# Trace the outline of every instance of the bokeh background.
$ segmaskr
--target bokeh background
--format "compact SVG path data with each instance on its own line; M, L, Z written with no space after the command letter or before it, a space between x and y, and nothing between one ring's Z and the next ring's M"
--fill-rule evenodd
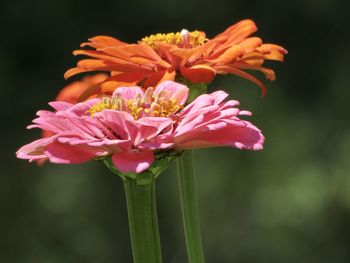
M67 166L47 164L40 167L15 158L15 151L22 145L38 137L40 133L36 130L26 131L25 126L31 122L37 110L47 108L47 102L53 100L59 90L74 79L65 81L62 74L77 61L71 53L83 41L92 36L104 34L114 36L129 42L134 42L151 33L201 29L212 37L240 19L253 18L259 27L258 35L268 42L281 44L290 51L284 64L268 63L277 71L277 81L267 84L269 91L267 97L261 98L259 88L247 81L234 76L218 77L210 88L230 91L230 96L241 101L241 108L253 111L252 121L262 129L267 139L264 150L260 152L246 152L223 148L195 151L201 219L207 262L230 263L283 263L294 262L341 263L350 262L350 146L349 97L350 26L348 17L349 3L339 0L252 1L236 0L119 1L13 0L0 2L0 75L1 101L0 262L7 263L93 263L132 262L124 194L120 179L98 163ZM187 262L180 214L175 164L157 180L158 207L164 262Z

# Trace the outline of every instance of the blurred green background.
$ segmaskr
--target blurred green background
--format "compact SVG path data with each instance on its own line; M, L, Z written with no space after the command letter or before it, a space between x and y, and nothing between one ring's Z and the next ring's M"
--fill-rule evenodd
M254 115L250 120L262 129L267 139L264 150L260 152L245 152L226 148L208 149L195 152L202 228L207 262L230 263L284 263L293 262L341 263L350 262L350 146L349 97L350 26L348 16L349 4L342 0L249 1L239 0L163 1L159 0L139 1L123 1L13 0L0 2L0 76L2 105L0 200L0 262L7 263L93 263L132 262L124 194L120 179L111 173L99 163L66 166L47 164L40 167L15 158L15 150L41 135L38 130L25 131L38 109L48 108L47 102L53 100L60 88L73 80L65 81L62 74L77 61L71 53L82 42L92 36L103 34L114 36L131 43L150 33L201 29L212 37L240 19L253 18L259 27L258 35L268 42L281 44L289 50L285 63L267 63L277 71L277 81L267 84L269 93L261 99L259 88L247 81L234 76L218 77L210 88L230 91L231 97L241 101L241 108L253 111ZM179 208L175 164L157 180L158 207L164 262L187 263Z

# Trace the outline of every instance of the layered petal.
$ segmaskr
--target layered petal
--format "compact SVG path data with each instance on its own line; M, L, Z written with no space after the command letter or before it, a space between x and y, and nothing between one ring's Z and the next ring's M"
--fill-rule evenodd
M287 52L283 47L273 44L266 44L258 37L251 36L258 30L253 20L246 19L234 24L221 33L211 39L207 39L204 32L183 30L177 33L157 34L145 37L136 44L129 44L110 37L98 36L90 39L88 43L83 43L82 47L88 46L94 50L83 49L74 51L74 55L83 55L89 57L78 62L77 67L67 71L65 75L66 78L80 73L99 70L110 72L113 78L104 80L109 84L101 87L97 87L88 95L95 95L107 90L109 94L119 86L116 82L120 81L132 85L140 85L145 89L156 86L163 81L174 80L177 74L194 83L209 83L215 78L216 74L231 74L248 79L258 85L263 90L263 96L266 92L265 86L261 81L249 74L245 70L257 70L265 74L268 80L275 80L275 75L271 69L263 67L264 61L269 60L282 61Z
M176 138L175 141L176 147L179 149L188 149L201 148L221 146L228 146L240 149L255 150L259 150L263 149L263 144L265 139L260 130L250 123L249 122L237 123L238 122L229 124L224 122L213 124L208 123L205 128L200 129L189 133L184 136Z
M48 138L42 138L20 148L17 153L18 158L34 161L46 159L53 163L70 164L86 162L98 158L107 158L111 157L114 165L121 173L140 173L148 169L154 161L154 151L180 151L188 149L218 146L227 146L240 149L259 150L263 147L264 137L259 129L249 122L241 119L241 116L250 116L251 112L238 110L239 102L234 100L224 101L229 95L223 91L217 91L210 94L204 94L198 97L190 104L183 108L189 92L186 86L171 81L167 81L154 88L148 88L145 92L139 87L121 87L115 91L111 97L95 98L76 104L58 101L50 103L54 111L41 110L37 114L38 116L28 128L39 128L50 134Z
M97 85L104 82L106 80L108 76L105 74L96 74L96 75L84 77L81 81L76 81L68 85L62 89L61 89L56 98L57 101L62 101L72 103L77 103L80 97L87 89ZM86 99L89 98L88 96Z
M238 105L238 102L232 100L225 103L222 101L229 95L222 91L218 91L211 94L206 94L202 95L185 108L181 114L181 119L174 133L174 141L176 149L186 149L219 146L228 146L241 149L258 150L262 149L264 141L264 137L259 129L249 122L240 119L239 116L244 115L250 115L250 112L242 111L233 107Z

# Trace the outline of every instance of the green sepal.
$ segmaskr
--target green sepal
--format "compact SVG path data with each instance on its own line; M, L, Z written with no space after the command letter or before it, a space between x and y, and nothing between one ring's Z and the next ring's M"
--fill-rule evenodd
M182 77L177 77L176 80L176 82L181 83L185 85L189 88L189 94L186 104L190 103L199 96L207 92L207 84L205 83L193 83L187 79Z
M93 158L94 161L103 161L111 157L111 155L107 155L105 156L98 156Z
M115 174L121 177L124 181L130 179L136 180L137 185L141 186L142 185L147 185L152 183L153 178L157 178L170 164L173 161L182 154L183 151L176 151L172 150L170 151L161 151L155 152L155 159L152 165L145 171L141 173L123 173L117 170L114 165L112 161L111 156L102 160L107 167Z

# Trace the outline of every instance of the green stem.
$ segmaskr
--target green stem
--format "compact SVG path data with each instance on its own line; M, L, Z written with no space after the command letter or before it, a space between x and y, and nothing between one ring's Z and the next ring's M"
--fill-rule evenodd
M205 263L204 257L200 227L198 205L196 190L194 169L193 164L193 154L191 150L188 150L183 153L182 157L177 159L178 171L178 180L179 184L180 198L183 220L186 243L189 262L192 263Z
M156 207L155 190L155 179L153 178L151 183L144 185L137 184L137 180L131 179L125 179L124 184L126 195L128 213L130 232L134 263L161 263L162 261L160 240Z

